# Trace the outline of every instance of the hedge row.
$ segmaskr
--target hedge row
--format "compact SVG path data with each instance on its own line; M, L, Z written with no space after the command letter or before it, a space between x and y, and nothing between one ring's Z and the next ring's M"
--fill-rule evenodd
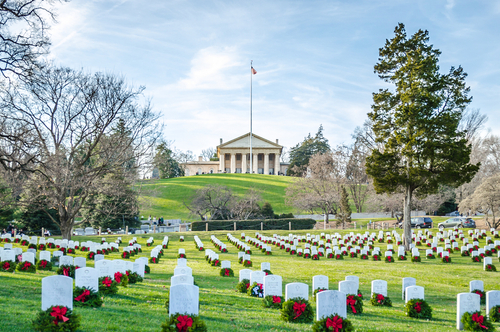
M230 231L234 230L234 224L236 221L236 230L261 230L261 221L263 224L263 230L289 230L289 222L291 222L291 230L297 230L312 229L316 223L316 221L312 219L302 219L292 218L288 219L268 219L238 220L208 221L197 221L191 223L191 231L205 231L207 222L209 231L224 230Z

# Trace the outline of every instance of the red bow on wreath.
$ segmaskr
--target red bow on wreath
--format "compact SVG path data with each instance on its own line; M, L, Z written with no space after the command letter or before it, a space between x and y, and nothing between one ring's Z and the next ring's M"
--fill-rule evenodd
M480 291L476 291L476 295L477 293L480 297L481 299L483 296L483 295Z
M342 324L343 320L339 316L335 316L333 319L327 318L326 325L327 329L330 330L330 328L335 332L337 332L342 329Z
M110 287L112 283L112 280L107 277L103 280L102 284L106 286L106 287Z
M416 303L415 304L414 309L418 312L416 313L420 313L421 311L421 304L422 303L418 302Z
M126 272L127 277L128 276L130 275L130 274L128 270Z
M118 272L117 271L114 275L114 277L117 283L120 283L121 281L122 275L123 277L122 273Z
M474 313L472 316L472 321L478 323L481 328L486 329L487 329L487 327L483 325L482 325L484 321L484 317L481 315L476 314L478 313Z
M281 303L281 298L278 296L273 296L273 303L279 303L277 304Z
M384 296L382 294L378 294L377 297L377 302L380 303L384 300Z
M24 264L22 268L22 270L28 270L28 269L31 265L31 263L26 261L25 263L24 261Z
M53 322L54 322L55 325L58 325L58 323L61 319L62 322L65 322L69 320L70 319L64 316L67 312L67 308L66 307L62 307L56 306L52 308L52 312L49 314L55 318Z
M47 261L46 260L42 260L40 263L40 265L43 269L44 268L47 266Z
M84 292L82 294L75 298L75 301L78 301L83 303L84 301L85 303L86 297L90 295L90 291L88 290L84 290Z
M7 270L11 267L10 266L9 262L5 262L3 265L3 269L6 270Z
M183 332L187 331L188 328L191 327L193 322L191 317L186 316L188 315L181 316L181 315L176 319L180 322L176 324L177 327L179 332Z
M301 303L295 302L293 306L293 310L294 310L296 316L292 319L296 319L301 316L304 311L305 311L306 305L305 303L299 304Z
M153 257L152 259L153 263L157 264L156 263L156 257Z
M249 288L250 284L248 282L246 285L247 290Z
M65 276L69 276L69 274L70 268L65 267L64 269L63 267L63 275Z
M224 274L225 272L225 276L229 276L230 274L229 270L227 269L226 268Z
M357 312L354 305L356 304L356 300L355 300L353 295L349 295L347 298L347 305L350 305L353 313L356 314Z

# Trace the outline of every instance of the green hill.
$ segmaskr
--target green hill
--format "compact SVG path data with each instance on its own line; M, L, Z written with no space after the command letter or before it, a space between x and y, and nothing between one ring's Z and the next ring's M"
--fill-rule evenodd
M264 202L268 201L272 206L276 214L294 212L292 208L285 205L285 190L287 186L295 180L295 178L282 176L269 176L257 174L208 174L204 175L191 176L160 180L145 180L139 184L142 193L144 193L141 197L141 210L140 215L147 219L149 215L158 217L162 216L166 219L199 220L194 216L190 216L189 211L184 205L184 202L189 203L196 190L204 187L209 184L218 184L228 186L236 195L244 195L248 189L253 188L259 192Z

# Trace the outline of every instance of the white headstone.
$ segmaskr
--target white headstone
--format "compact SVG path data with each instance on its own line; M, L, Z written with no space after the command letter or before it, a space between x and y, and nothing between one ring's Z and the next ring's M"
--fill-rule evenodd
M97 292L99 290L98 285L98 281L99 277L98 272L95 268L87 267L81 267L83 268L76 269L75 272L75 286L78 287L85 287L88 289L92 289Z
M282 296L282 277L277 275L268 275L263 278L264 297L269 295L274 296Z
M199 311L199 290L198 286L187 284L178 284L170 287L169 302L169 315L173 315L177 313L188 315L198 315Z
M192 270L191 268L186 266L187 267L176 267L174 270L174 276L179 275L187 275L192 276Z
M302 298L307 300L309 297L308 285L303 283L299 283L297 282L295 283L290 283L286 285L285 290L285 301L286 301L292 298ZM345 297L344 300L345 302Z
M486 313L489 315L490 310L492 307L500 305L500 291L494 290L492 291L490 291L486 292Z
M472 313L480 310L480 297L478 294L470 293L459 293L457 296L457 315L456 326L458 330L463 330L463 324L461 323L461 319L464 313L467 312Z
M39 255L39 259L41 260L45 260L50 262L51 258L51 252L49 251L40 251Z
M221 269L226 268L231 268L231 262L227 260L223 260L225 261L221 261Z
M474 290L479 290L484 291L484 285L483 281L479 280L472 280L474 281L470 281L469 286L470 284L470 292L472 292Z
M99 278L102 277L109 277L113 279L114 279L114 268L113 261L107 260L99 260L101 261L96 261L94 265L96 270L98 271L98 274Z
M359 289L359 278L358 276L350 275L351 276L346 276L345 279L347 281L352 281L356 282L356 293Z
M94 255L94 259L95 263L97 261L103 260L105 259L105 255L101 254L96 254Z
M405 277L407 278L402 278L402 298L404 301L405 297L405 291L407 287L411 286L415 286L416 284L416 279L412 277Z
M357 283L355 281L349 280L339 281L339 291L344 293L347 294L357 295L358 287Z
M187 259L185 258L178 258L177 261L177 267L186 267L187 265Z
M329 280L328 276L322 275L315 275L317 276L313 276L313 291L317 289L329 289Z
M245 279L250 280L250 277L252 270L248 269L243 269L239 271L239 280L240 282Z
M346 294L342 292L333 290L329 290L327 291L323 291L316 294L316 320L320 320L326 317L337 314L338 315L345 319L347 317L346 298Z
M387 296L387 281L383 280L373 280L371 284L372 284L372 288L371 292L372 296L374 293L381 294L385 297Z
M271 270L270 265L270 263L268 262L262 262L261 265L261 271L268 270L270 271Z
M22 262L26 262L27 261L31 263L31 264L35 264L35 255L33 253L29 252L24 252L26 253L22 253Z
M65 256L61 256L59 260L59 266L65 265L72 266L73 266L74 261L72 256L68 256L64 255Z
M178 284L188 284L193 285L194 283L194 279L191 275L187 275L181 274L183 275L175 275L171 277L171 286L174 286Z
M250 275L250 286L253 285L254 282L256 282L260 284L263 284L263 279L265 276L265 272L259 271L252 271Z
M73 310L73 279L70 277L58 275L52 276L46 277L42 279L42 293L41 310L44 311L53 306L65 306Z
M145 270L145 266L142 260L140 261L135 260L133 264L133 270L131 271L135 272L143 278L144 278Z
M414 285L416 286L408 286L406 289L406 296L405 303L413 299L420 299L424 300L424 287L418 286Z

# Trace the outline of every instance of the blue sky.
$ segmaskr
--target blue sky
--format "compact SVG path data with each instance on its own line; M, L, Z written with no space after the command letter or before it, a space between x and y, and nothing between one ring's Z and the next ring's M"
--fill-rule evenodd
M253 76L253 132L290 148L323 125L325 137L334 145L350 142L354 128L363 124L372 102L372 93L385 85L373 72L380 47L391 37L398 22L405 23L408 36L420 29L429 30L431 43L442 52L440 63L442 73L460 64L468 74L467 80L473 99L470 107L479 109L489 117L484 132L500 133L500 1L372 1L217 1L151 0L147 1L73 0L57 6L58 22L53 24L51 31L52 48L50 56L57 64L94 71L106 71L124 76L131 85L146 87L145 96L152 99L155 111L161 112L165 139L174 141L174 147L200 154L201 150L218 145L220 137L227 141L249 131L250 89L250 59L258 73Z

